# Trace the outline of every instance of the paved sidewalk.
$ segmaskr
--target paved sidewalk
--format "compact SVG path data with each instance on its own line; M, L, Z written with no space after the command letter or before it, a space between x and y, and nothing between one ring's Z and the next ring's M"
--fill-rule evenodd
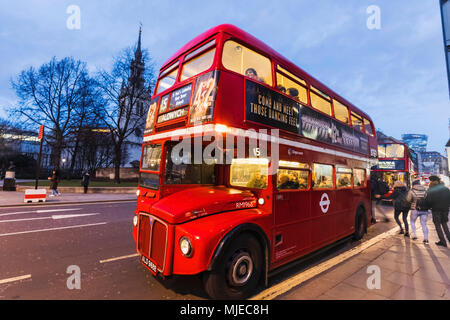
M24 192L12 192L0 191L0 207L17 206L47 205L52 204L63 204L87 202L98 202L117 201L136 200L136 194L100 194L94 193L90 194L70 193L65 193L60 196L51 197L49 192L47 194L47 198L45 203L24 203Z
M283 300L319 300L323 299L346 300L450 300L450 249L436 246L438 239L430 213L427 225L429 230L429 245L422 244L423 235L418 218L416 223L418 230L417 234L418 240L412 240L396 233L392 236L377 243L355 256L320 274L277 298ZM369 289L368 284L373 284L373 271L370 271L373 266L378 267L380 272L380 288Z

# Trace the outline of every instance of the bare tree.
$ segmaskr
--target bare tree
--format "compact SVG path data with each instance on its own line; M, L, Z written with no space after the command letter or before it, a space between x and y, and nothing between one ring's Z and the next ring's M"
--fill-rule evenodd
M46 142L52 147L52 164L54 168L59 169L61 160L61 153L65 146L66 138L70 133L73 128L75 110L83 97L82 93L89 77L87 72L86 63L79 61L75 61L72 57L68 57L58 60L54 57L49 62L44 64L37 70L32 67L21 72L16 79L11 80L11 84L19 99L18 105L14 107L10 110L11 115L15 116L23 120L27 124L37 128L39 125L44 124L50 131L46 137Z
M115 183L120 183L120 167L125 162L127 142L135 136L142 135L144 130L146 114L148 111L149 103L151 96L151 88L155 83L154 69L147 50L141 51L140 40L133 56L133 51L131 47L124 49L114 60L113 67L110 72L103 70L98 72L97 79L98 85L103 93L103 97L106 103L96 111L102 113L104 126L109 129L114 152Z
M101 122L98 118L100 116L96 109L100 109L103 102L102 98L95 81L91 78L83 78L79 93L80 97L74 109L74 112L71 123L69 137L67 145L67 150L70 154L69 176L73 175L75 166L79 157L77 156L86 148L95 153L90 156L96 158L95 150L92 150L92 146L97 136L95 133ZM79 165L83 166L83 161L78 161ZM94 139L94 141L90 141L90 139Z

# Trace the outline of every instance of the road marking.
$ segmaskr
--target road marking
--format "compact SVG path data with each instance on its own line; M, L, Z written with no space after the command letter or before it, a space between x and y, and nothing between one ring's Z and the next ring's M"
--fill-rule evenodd
M380 241L381 241L397 233L400 227L396 227L390 230L364 242L357 246L333 258L323 262L316 266L301 272L299 274L280 283L261 292L250 299L251 300L270 300L274 299L280 295L289 291L295 287L312 278L345 261Z
M11 278L0 280L0 285L3 284L19 281L31 278L31 274L27 274L29 275L18 276L18 277Z
M94 205L113 204L117 204L128 203L132 202L136 203L136 199L133 199L129 198L131 199L107 200L79 201L75 203L74 201L73 201L69 203L63 203L59 204L55 203L51 203L31 205L22 205L4 206L0 206L0 210L11 208L24 207L30 208L43 207L48 207L71 206L78 205L76 206L85 205Z
M55 220L66 219L70 218L83 217L95 215L97 215L100 213L90 213L88 214L84 214L64 215L55 215L48 217L29 218L23 219L3 220L0 221L0 223L13 222L31 221L36 220L52 219Z
M34 230L18 232L2 234L0 234L0 237L15 235L31 233L44 232L57 230L61 230L75 228L79 228L93 226L104 225L108 223L106 222L100 222L102 223L87 224L83 225L79 225L63 227L54 228L44 229Z
M104 263L116 261L120 260L125 259L131 258L139 256L139 254L135 253L137 254L134 254L123 256L112 258L98 261L101 263Z
M5 216L11 215L15 215L31 213L42 213L57 212L70 211L83 210L80 208L73 209L73 208L71 209L61 209L43 210L25 211L9 213L4 214L0 214L0 217Z

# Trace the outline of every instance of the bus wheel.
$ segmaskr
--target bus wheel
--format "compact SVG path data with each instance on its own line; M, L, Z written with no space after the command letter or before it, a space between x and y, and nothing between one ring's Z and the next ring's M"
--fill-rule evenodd
M353 238L355 241L362 239L367 229L367 221L365 213L365 210L361 207L360 206L357 210L355 218L355 232Z
M257 239L248 234L244 234L233 240L218 261L216 269L204 274L204 282L205 290L212 299L244 299L251 295L258 285L262 274L263 264L262 248Z

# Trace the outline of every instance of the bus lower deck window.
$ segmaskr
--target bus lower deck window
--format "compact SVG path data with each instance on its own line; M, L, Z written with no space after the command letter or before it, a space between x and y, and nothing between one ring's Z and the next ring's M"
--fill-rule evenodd
M296 190L304 190L308 188L308 180L309 172L304 170L280 169L278 169L277 178L277 188L280 190L285 190L289 189Z
M259 158L251 159L253 158L239 158L234 160L233 158L231 166L230 183L232 186L252 188L255 189L265 189L268 184L268 160Z

